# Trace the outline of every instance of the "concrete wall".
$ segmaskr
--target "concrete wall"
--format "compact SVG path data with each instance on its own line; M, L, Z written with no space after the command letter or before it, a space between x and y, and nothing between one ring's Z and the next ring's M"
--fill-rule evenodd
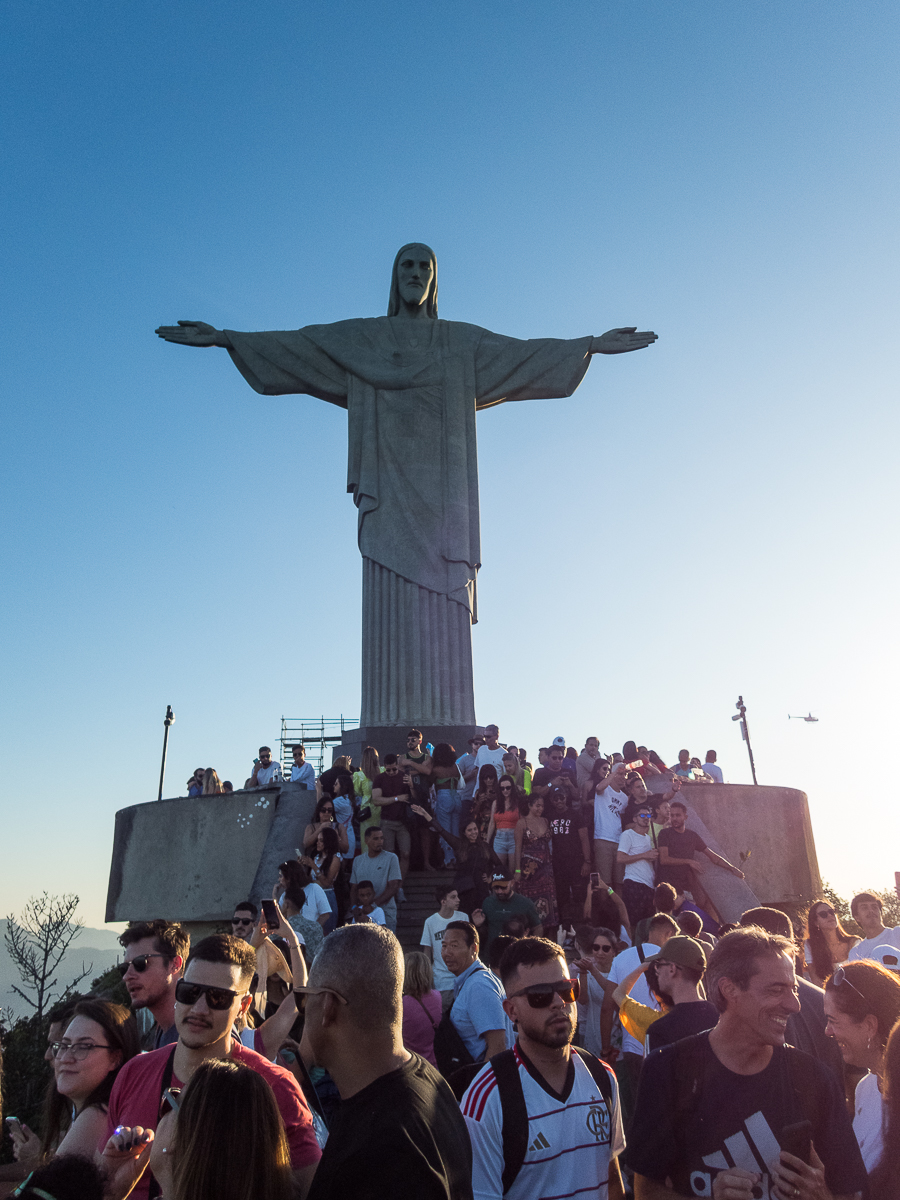
M160 916L191 923L218 922L230 916L237 900L270 897L279 862L294 856L315 804L315 793L288 786L237 792L230 795L165 800L133 806L117 812L106 912L106 921L144 920Z
M745 785L685 783L681 795L689 810L688 827L696 830L714 850L745 872L747 889L763 904L772 904L792 909L821 895L821 882L805 792L794 789ZM733 920L748 907L749 896L741 892L743 882L709 863L703 874L703 883L725 919ZM668 790L668 783L652 778L649 789L654 793ZM750 851L750 857L741 863L741 854Z
M315 804L315 794L289 785L223 796L165 800L133 806L117 812L106 916L107 921L143 920L163 916L205 931L230 918L236 901L270 896L280 862L294 856ZM790 909L819 895L821 885L805 794L793 789L736 785L686 784L681 793L689 809L688 827L696 830L715 851L745 871L746 883L701 858L704 885L726 921L758 903L777 904ZM650 779L651 791L667 790L667 781ZM750 857L741 865L740 852L750 851Z

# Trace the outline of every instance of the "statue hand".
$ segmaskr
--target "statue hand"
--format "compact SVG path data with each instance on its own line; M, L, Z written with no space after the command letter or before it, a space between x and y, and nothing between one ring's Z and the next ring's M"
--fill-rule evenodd
M610 330L599 337L595 337L592 341L590 353L616 354L628 352L644 348L657 340L657 335L651 331L637 332L635 327L622 327Z
M161 326L154 331L163 339L174 343L199 347L221 346L225 344L222 333L209 324L197 321L179 321L177 326Z

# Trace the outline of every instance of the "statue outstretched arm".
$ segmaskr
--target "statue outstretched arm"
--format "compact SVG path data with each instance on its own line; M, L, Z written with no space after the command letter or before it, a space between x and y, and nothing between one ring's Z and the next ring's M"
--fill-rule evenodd
M225 333L204 322L180 320L176 326L161 326L154 331L162 339L178 344L199 347L219 347L226 348L230 347L230 341Z
M654 332L648 331L638 332L635 327L623 327L610 330L599 337L592 338L589 354L616 354L628 352L645 348L657 340L657 336Z

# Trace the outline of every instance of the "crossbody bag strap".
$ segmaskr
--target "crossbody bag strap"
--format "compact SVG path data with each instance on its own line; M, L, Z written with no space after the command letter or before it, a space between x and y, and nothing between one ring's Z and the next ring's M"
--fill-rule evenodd
M435 1030L437 1031L438 1025L431 1016L421 999L417 997L411 997L418 1003L425 1013L425 1014Z

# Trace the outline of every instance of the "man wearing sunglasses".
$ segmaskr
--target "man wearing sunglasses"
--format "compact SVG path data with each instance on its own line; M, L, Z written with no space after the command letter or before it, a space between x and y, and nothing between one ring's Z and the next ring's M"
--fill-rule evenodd
M794 942L750 925L722 936L710 956L706 974L707 991L719 1014L714 1029L686 1038L650 1054L644 1064L625 1160L634 1172L635 1200L675 1200L680 1196L700 1195L720 1200L751 1200L757 1196L777 1200L818 1200L829 1194L835 1199L859 1196L866 1185L866 1175L839 1082L822 1063L785 1043L788 1020L800 1010L794 973Z
M108 1107L108 1138L119 1125L155 1130L164 1111L166 1090L184 1086L202 1061L229 1058L258 1072L271 1087L285 1126L294 1174L300 1196L305 1198L320 1155L309 1109L294 1076L232 1038L232 1023L251 1006L249 988L256 969L256 954L244 940L222 934L203 939L193 950L176 988L176 1023L178 1035L177 1045L141 1055L124 1065L114 1084ZM138 1200L147 1200L150 1185L147 1171L132 1194ZM100 1165L104 1140L96 1160Z
M575 1196L603 1200L624 1196L616 1157L625 1148L615 1075L603 1063L582 1051L572 1051L579 983L572 977L561 947L545 938L524 938L509 946L499 966L507 997L503 1006L519 1032L514 1050L499 1055L477 1074L460 1102L473 1148L473 1189L476 1196L528 1200L549 1196Z
M123 977L134 1010L145 1008L149 1010L156 1023L149 1049L155 1049L175 1043L178 1037L175 1021L175 988L181 976L190 947L190 935L177 923L159 919L147 922L134 922L120 935L119 942L125 949L124 961L118 968Z

